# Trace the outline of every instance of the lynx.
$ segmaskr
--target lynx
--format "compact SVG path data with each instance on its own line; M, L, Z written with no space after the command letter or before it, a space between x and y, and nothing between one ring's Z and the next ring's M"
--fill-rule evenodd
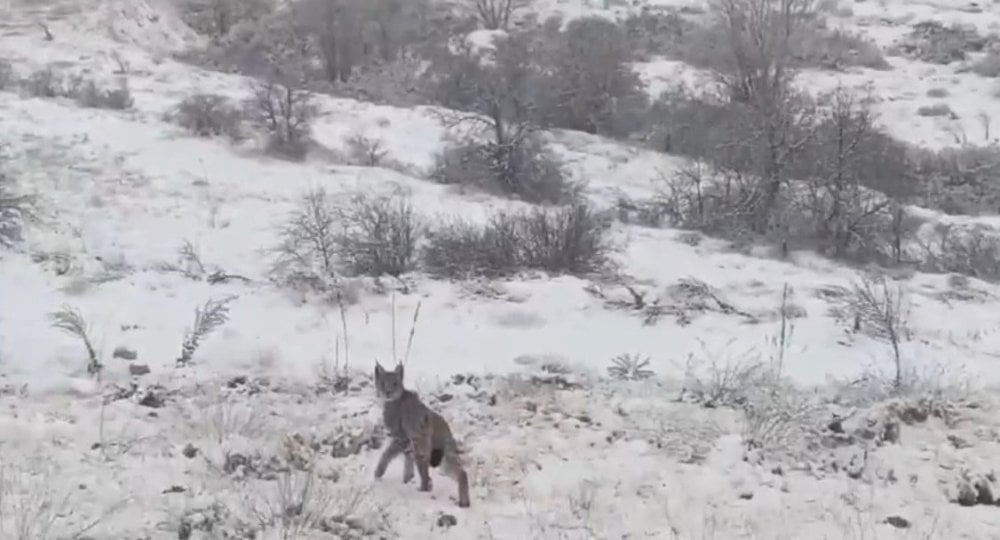
M458 505L463 508L470 507L468 477L461 461L457 444L447 422L438 414L423 404L416 393L405 388L403 384L404 367L400 364L392 371L387 371L376 362L375 373L375 383L377 394L383 401L383 420L389 435L389 443L380 458L375 470L375 478L379 479L384 475L389 464L401 454L405 454L404 459L403 482L408 483L414 477L414 463L420 478L419 491L430 491L432 486L428 468L441 466L444 473L458 483Z

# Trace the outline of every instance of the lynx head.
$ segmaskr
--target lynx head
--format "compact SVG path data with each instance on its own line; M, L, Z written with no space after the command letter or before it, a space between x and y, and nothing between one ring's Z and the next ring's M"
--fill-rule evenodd
M384 401L393 401L399 398L402 394L404 390L403 382L404 370L402 364L398 364L396 368L392 371L387 371L376 361L375 374L375 384L377 395Z

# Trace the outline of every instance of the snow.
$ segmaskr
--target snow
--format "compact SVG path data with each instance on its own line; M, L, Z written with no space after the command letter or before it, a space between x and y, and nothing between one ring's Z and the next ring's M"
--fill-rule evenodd
M967 420L956 428L936 418L904 427L903 444L873 448L861 481L817 469L789 469L781 474L743 460L740 414L675 400L681 385L739 359L774 357L783 287L805 316L796 319L782 374L804 388L891 370L891 352L883 342L848 332L850 324L832 317L829 292L855 283L858 271L803 251L784 259L680 231L615 224L616 260L634 291L668 302L671 286L693 277L743 314L691 310L689 322L668 314L649 326L635 310L609 307L633 299L621 283L567 276L454 284L413 274L402 281L357 279L358 298L344 307L310 292L277 287L266 279L278 227L308 189L321 186L336 198L360 191L404 190L425 218L478 217L515 203L477 194L460 194L422 179L449 135L433 107L401 108L321 96L314 137L336 155L354 135L379 139L393 162L392 169L346 166L327 156L294 163L263 157L252 145L192 138L163 118L180 99L200 91L246 98L248 80L180 64L167 56L199 40L163 2L46 3L14 2L0 34L0 52L22 76L48 65L113 81L117 56L127 63L135 108L126 112L84 109L65 99L46 100L0 91L0 140L6 143L4 169L43 200L39 222L30 226L24 249L0 257L0 537L60 538L85 528L93 538L177 538L181 523L226 508L218 526L258 521L305 476L321 478L325 515L361 521L388 538L985 538L1000 536L1000 516L990 507L951 505L939 487L954 481L951 471L994 472L999 441L994 385L1000 383L997 286L971 279L975 300L955 299L948 276L917 273L900 282L910 291L911 333L902 352L910 368L941 390L976 382L977 408L962 409ZM403 356L417 306L420 310L407 363L407 383L449 419L467 450L474 499L470 511L455 509L451 481L437 477L433 495L401 485L397 463L381 483L370 480L376 449L333 458L329 441L347 434L372 434L379 416L367 376L373 361ZM949 68L890 57L892 71L806 72L801 81L814 91L874 85L880 121L896 136L930 148L952 145L955 131L976 139L978 112L994 115L993 81ZM655 194L659 181L685 165L681 159L570 131L547 134L572 177L587 181L587 194L602 204ZM222 472L228 454L274 456L311 451L294 436L323 448L316 471L245 473L239 481ZM188 368L173 367L196 306L232 294L231 322L204 341ZM107 368L98 383L86 375L80 341L52 329L48 315L68 304L85 314ZM215 286L167 270L184 240L191 241L207 266L249 278ZM954 11L952 4L892 2L893 17L994 24L995 8L973 15ZM656 60L638 66L653 92L673 84L699 85L706 75L676 62ZM602 378L611 359L623 353L647 355L657 378L632 384ZM161 409L101 397L134 382L169 398ZM930 88L946 87L957 122L916 116ZM18 525L25 508L54 502L52 535ZM347 362L355 377L348 390L336 393L318 382L336 362ZM136 380L112 350L132 348L152 372ZM877 21L857 29L886 46L899 28ZM996 223L996 218L946 217L921 210L929 222ZM857 2L853 20L871 20L889 8ZM577 3L560 0L538 8L580 15ZM565 371L581 385L557 389L551 371ZM45 19L56 40L44 41L33 22ZM452 529L437 525L442 512L458 518ZM909 529L884 523L895 514L907 518ZM300 538L337 538L311 529ZM607 13L602 2L590 2L589 11Z

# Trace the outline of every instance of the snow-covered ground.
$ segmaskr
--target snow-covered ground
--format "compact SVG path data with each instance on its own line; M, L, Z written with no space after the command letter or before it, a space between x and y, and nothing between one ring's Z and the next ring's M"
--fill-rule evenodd
M834 317L842 289L857 280L857 271L804 252L783 261L675 230L616 225L617 260L632 289L677 310L649 325L629 304L633 296L621 283L566 277L451 284L415 274L401 280L357 280L358 300L344 307L309 292L278 288L266 279L278 227L306 190L319 185L335 196L402 188L426 220L475 215L513 203L477 194L459 194L420 178L442 146L445 130L429 108L403 109L323 96L313 133L318 143L336 151L355 133L381 140L398 170L344 166L318 156L300 164L265 158L250 147L191 137L162 118L182 98L201 91L245 98L248 81L176 62L167 55L198 40L160 1L106 1L82 7L76 2L14 2L0 17L0 53L22 77L46 65L113 81L118 57L127 63L135 107L125 112L80 108L73 102L0 91L0 132L4 170L40 196L42 212L19 252L4 252L0 264L0 538L233 538L244 524L272 523L264 538L887 538L999 538L1000 516L995 506L954 504L967 490L992 488L1000 500L1000 419L992 386L1000 382L1000 287L974 279L964 286L944 275L915 274L899 282L909 291L910 332L901 353L921 384L953 400L932 404L914 397L829 404L807 413L821 431L834 413L845 416L844 433L790 434L785 464L764 466L749 458L743 444L748 422L741 412L689 403L680 389L754 360L782 357L783 373L796 384L823 392L868 373L892 371L891 349L881 341L850 332L851 322ZM395 467L381 483L371 479L381 437L375 396L367 377L375 360L402 356L417 306L420 310L407 365L407 381L450 421L468 455L474 507L457 510L450 481L437 477L433 496L402 486ZM891 57L892 71L807 72L802 79L819 91L837 84L875 84L881 121L898 137L930 147L955 143L934 119L915 115L929 88L947 85L949 104L964 123L1000 107L990 91L993 80ZM589 136L552 133L552 145L596 200L648 195L683 160ZM232 294L231 321L198 349L191 367L173 367L197 305ZM51 327L48 315L67 304L86 314L106 368L99 383L88 378L80 342ZM993 5L973 17L936 3L854 3L855 20L864 21L885 10L906 17L1000 21ZM167 270L188 240L207 267L249 278L215 286ZM615 383L603 378L612 358L625 353L648 355L655 379ZM782 291L787 284L797 316L787 349L778 351ZM697 82L694 70L662 61L642 66L651 86L669 73ZM333 363L347 363L356 376L346 390L327 385ZM858 27L881 45L896 21ZM903 418L899 442L881 442L885 426ZM685 296L692 277L708 285L713 295ZM135 361L112 357L118 347L137 353ZM545 10L578 10L574 3L556 2ZM38 21L44 21L56 39L45 42ZM303 515L284 516L297 503ZM132 375L139 363L151 372Z

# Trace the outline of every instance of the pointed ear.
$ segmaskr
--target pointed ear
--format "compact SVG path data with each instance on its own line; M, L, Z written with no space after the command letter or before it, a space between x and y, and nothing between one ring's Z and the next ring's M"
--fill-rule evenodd
M385 371L383 367L376 360L375 371L375 379L379 379L384 375Z
M396 372L399 376L401 380L402 379L404 374L404 367L402 363L398 363L395 369L395 374Z

